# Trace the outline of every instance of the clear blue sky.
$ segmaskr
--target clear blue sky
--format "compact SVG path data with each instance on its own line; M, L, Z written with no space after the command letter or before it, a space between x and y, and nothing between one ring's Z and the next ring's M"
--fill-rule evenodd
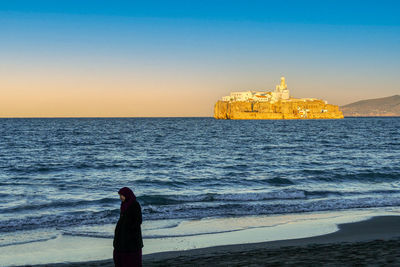
M149 18L172 18L207 19L223 21L249 21L283 23L331 24L340 25L400 25L399 13L400 1L392 0L373 1L369 0L350 1L336 0L302 0L263 1L257 0L242 1L228 0L205 0L197 1L193 0L169 1L162 0L158 1L151 0L143 1L76 0L58 1L50 0L46 1L38 0L13 0L1 2L0 7L3 12L14 12L44 14L68 14L114 16L119 16Z
M286 77L292 95L296 97L318 97L340 105L363 99L387 96L400 93L400 1L207 1L45 1L0 1L0 99L0 116L211 116L214 102L231 91L254 89L271 91L281 75Z

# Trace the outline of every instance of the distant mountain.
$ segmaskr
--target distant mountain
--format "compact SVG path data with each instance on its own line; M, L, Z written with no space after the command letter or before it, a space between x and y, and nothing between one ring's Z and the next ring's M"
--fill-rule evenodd
M375 99L364 100L352 103L341 107L341 109L345 117L354 116L400 116L400 95L395 95L393 96Z

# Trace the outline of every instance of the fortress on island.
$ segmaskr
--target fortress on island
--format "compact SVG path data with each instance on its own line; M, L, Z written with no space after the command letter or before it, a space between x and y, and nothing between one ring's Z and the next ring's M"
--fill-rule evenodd
M338 106L329 104L326 101L313 98L301 98L299 99L291 97L285 81L285 77L281 77L281 83L275 87L275 91L271 92L255 91L235 92L231 92L229 96L225 96L215 104L214 111L214 118L219 119L342 119L343 115Z

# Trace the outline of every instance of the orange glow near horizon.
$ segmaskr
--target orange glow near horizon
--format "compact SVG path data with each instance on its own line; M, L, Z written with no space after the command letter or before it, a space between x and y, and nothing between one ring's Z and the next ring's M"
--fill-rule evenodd
M97 80L77 80L59 79L43 81L32 79L18 81L15 79L2 81L2 91L0 101L0 117L4 118L9 117L206 117L213 116L213 105L224 95L228 95L230 91L259 90L272 91L274 86L267 86L263 88L245 88L245 81L237 82L243 86L234 88L235 79L231 82L213 80L201 83L197 80L176 80L172 77L168 79L154 79L150 81L130 80L117 80L101 78ZM330 89L320 90L318 84L313 87L301 84L294 84L289 77L288 82L290 92L293 97L313 97L328 100L329 103L341 105L360 100L356 94L347 93L347 98L343 97L346 93L347 87L337 88L340 86L333 84ZM387 95L379 96L377 91L376 99Z
M291 96L296 98L311 97L326 100L331 104L343 105L364 99L384 97L397 94L395 75L386 76L385 91L375 89L381 87L381 75L376 70L375 76L370 75L365 81L363 72L340 73L340 78L327 72L301 69L281 66L274 71L267 61L260 66L250 60L246 63L253 68L245 69L238 63L227 66L229 62L221 61L216 65L211 66L195 60L181 63L160 60L149 64L134 61L123 64L118 59L108 60L79 57L75 57L54 63L51 58L32 58L30 64L25 63L24 58L0 62L3 66L0 73L0 117L166 117L212 117L214 104L223 96L233 91L257 90L262 91L273 91L281 76L285 76Z
M167 88L155 87L148 84L138 84L127 86L117 83L113 86L98 83L100 84L84 84L77 86L70 87L64 84L58 86L51 84L33 84L26 86L19 84L6 84L8 90L2 90L2 96L0 99L0 117L120 117L159 117L212 116L213 103L217 98L210 100L208 95L201 92L194 94L177 84L175 88ZM5 83L3 80L3 87Z

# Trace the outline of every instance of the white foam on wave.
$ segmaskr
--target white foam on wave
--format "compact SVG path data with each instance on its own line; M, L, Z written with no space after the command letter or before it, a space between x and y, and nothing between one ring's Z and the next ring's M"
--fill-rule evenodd
M142 208L146 219L151 220L177 218L188 218L197 219L211 217L239 216L285 214L292 213L307 212L330 211L345 210L359 208L395 207L400 205L400 201L399 194L393 194L384 197L372 194L372 195L362 197L355 195L325 198L313 198L299 199L295 198L288 200L269 200L265 201L261 200L253 201L247 200L231 202L227 200L219 202L218 201L210 202L193 202L171 205L147 205Z
M178 196L180 195L170 196L165 197L178 201L192 202L215 201L215 200L220 201L257 201L262 200L285 199L302 199L306 197L305 191L301 190L281 190L277 191L254 192L236 193L214 193L199 195L186 195Z
M61 235L74 236L90 237L99 238L113 238L114 234L115 224L106 224L104 225L87 225L66 227L60 228L56 228L63 234ZM173 229L179 226L182 220L177 220L174 219L170 220L162 220L146 221L142 226L143 233L160 230L164 231L168 231L168 229Z
M0 247L3 247L12 245L23 244L41 241L45 241L49 240L54 239L61 235L61 233L59 233L53 229L40 229L36 230L30 231L31 230L14 232L2 233L0 239Z
M284 199L301 199L305 198L305 192L301 190L281 190L283 191L261 192L240 193L238 194L219 194L214 197L216 200L239 201L256 201L261 200Z

